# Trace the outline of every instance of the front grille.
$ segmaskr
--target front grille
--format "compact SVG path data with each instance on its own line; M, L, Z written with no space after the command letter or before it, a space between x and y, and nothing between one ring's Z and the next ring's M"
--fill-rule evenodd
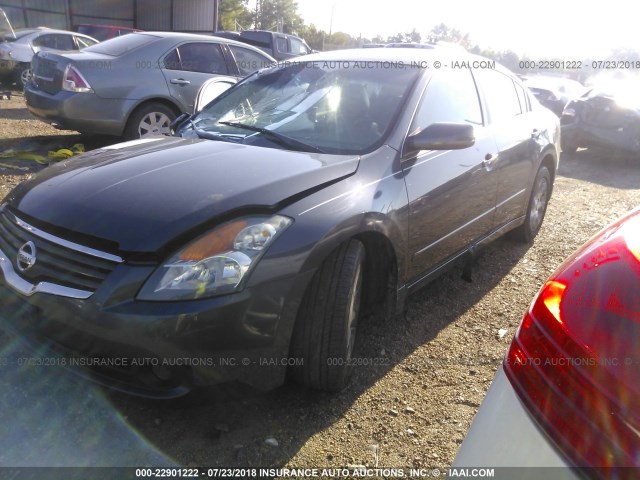
M16 271L21 277L33 284L46 282L88 292L94 292L119 262L115 259L104 258L81 251L82 247L76 249L68 247L70 243L61 239L58 243L55 237L43 233L39 230L32 228L25 228L26 224L5 211L0 214L0 248L13 263ZM16 260L18 251L25 243L31 241L36 245L36 260L32 267L22 273L16 267ZM87 248L87 251L97 252Z

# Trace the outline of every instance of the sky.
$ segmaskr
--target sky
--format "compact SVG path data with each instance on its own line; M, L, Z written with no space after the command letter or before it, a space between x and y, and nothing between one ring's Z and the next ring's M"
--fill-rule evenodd
M298 11L307 24L315 24L319 29L346 32L353 36L371 38L378 34L384 37L416 29L424 39L433 26L442 22L449 26L470 34L472 43L499 51L509 49L533 59L552 57L569 61L576 60L600 60L616 47L640 48L640 30L637 17L631 4L621 0L608 0L599 2L568 0L501 1L497 0L446 0L442 1L412 0L393 0L388 2L360 0L297 0Z

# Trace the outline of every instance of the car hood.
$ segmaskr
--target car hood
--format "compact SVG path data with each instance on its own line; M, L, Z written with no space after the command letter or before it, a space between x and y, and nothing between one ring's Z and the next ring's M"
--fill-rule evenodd
M78 234L108 242L123 252L155 252L192 229L209 225L237 214L276 210L302 193L320 188L352 174L357 170L359 157L297 152L200 139L163 138L141 140L99 149L49 167L20 185L10 194L8 202L16 214L45 228L59 229L73 237Z

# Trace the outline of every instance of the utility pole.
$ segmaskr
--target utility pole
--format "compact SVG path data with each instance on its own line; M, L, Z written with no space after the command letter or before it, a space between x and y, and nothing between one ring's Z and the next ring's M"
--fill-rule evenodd
M260 8L261 0L256 0L255 13L254 29L257 29L261 28L259 22Z

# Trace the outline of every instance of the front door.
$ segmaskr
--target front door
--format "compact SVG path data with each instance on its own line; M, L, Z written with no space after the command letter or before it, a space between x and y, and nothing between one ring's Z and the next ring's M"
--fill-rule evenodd
M491 159L496 153L496 144L490 130L485 125L475 82L469 70L444 70L435 74L427 86L411 126L410 133L438 122L471 123L474 127L476 141L473 146L462 150L440 151L422 151L404 160L403 168L409 199L409 246L412 257L410 276L414 280L492 229L496 197L497 176L491 165Z

